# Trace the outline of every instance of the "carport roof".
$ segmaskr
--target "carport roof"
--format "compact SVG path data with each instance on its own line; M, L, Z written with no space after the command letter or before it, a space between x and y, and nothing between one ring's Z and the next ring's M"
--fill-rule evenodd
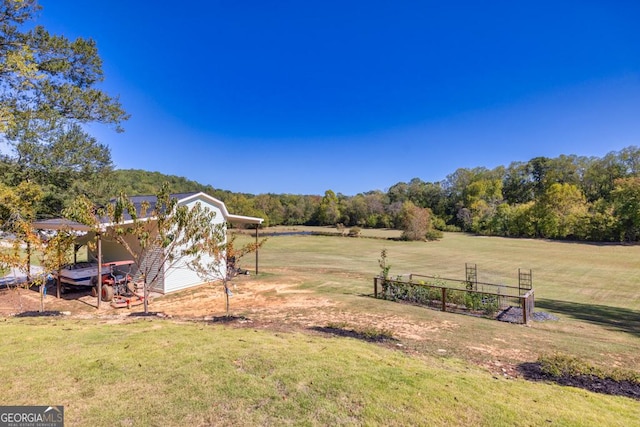
M56 218L44 220L36 221L31 224L34 229L49 230L67 230L84 231L88 231L92 230L92 227L87 225L66 219L62 218Z

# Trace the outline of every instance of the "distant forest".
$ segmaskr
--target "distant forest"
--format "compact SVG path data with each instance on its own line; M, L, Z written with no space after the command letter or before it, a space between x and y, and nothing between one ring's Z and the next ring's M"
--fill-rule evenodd
M223 201L232 213L265 218L265 225L340 225L346 227L391 228L409 229L416 217L423 223L419 230L462 231L485 235L595 241L614 241L637 242L640 237L640 148L632 146L600 158L563 155L556 158L539 157L490 169L482 167L458 169L439 182L425 182L418 178L394 184L384 191L374 190L347 197L328 188L323 195L268 194L232 193L180 177L139 170L113 170L109 159L87 170L56 165L50 156L46 165L33 166L8 157L0 159L1 188L13 187L28 181L37 183L44 193L36 213L39 218L59 216L62 210L75 196L82 194L101 204L122 191L128 195L153 194L167 181L173 193L202 191Z
M266 225L343 225L347 227L406 228L406 212L416 207L428 210L431 223L435 229L445 231L465 231L483 235L600 241L637 241L640 237L640 148L632 146L617 152L612 152L601 158L564 155L555 158L537 157L525 162L516 162L491 169L480 167L471 169L460 168L439 182L425 182L418 178L394 184L386 191L375 190L348 196L328 190L322 195L266 194L241 194L220 190L178 177L136 170L117 170L112 172L112 188L121 188L128 194L146 194L155 192L162 181L169 181L174 192L202 191L222 200L233 213L263 217Z

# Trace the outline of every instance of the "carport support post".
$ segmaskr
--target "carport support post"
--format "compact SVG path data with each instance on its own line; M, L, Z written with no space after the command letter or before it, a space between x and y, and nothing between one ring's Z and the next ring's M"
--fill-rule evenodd
M59 300L61 296L61 283L60 279L61 269L61 255L60 242L58 242L57 251L57 264L58 268L56 278L56 295Z
M256 251L255 260L256 266L255 271L256 269L256 276L258 275L259 271L259 253L258 255L259 249L258 245L259 235L258 236L259 230L257 224L256 226L255 233Z
M26 264L27 278L27 282L30 286L31 282L31 245L30 241L26 241L26 253L27 257Z
M101 233L97 233L96 237L97 239L98 264L97 291L98 289L97 296L97 308L100 309L102 290L102 256L101 237Z

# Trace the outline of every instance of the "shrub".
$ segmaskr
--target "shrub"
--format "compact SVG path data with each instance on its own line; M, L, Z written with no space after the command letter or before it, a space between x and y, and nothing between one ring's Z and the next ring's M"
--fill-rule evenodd
M443 236L443 232L439 230L435 229L431 229L426 232L425 237L428 241L438 240L442 238Z
M467 309L474 310L479 310L481 306L482 302L482 299L480 294L473 292L466 292L464 298L464 304Z
M457 305L461 306L465 306L465 297L467 293L465 291L449 289L447 291L447 302Z

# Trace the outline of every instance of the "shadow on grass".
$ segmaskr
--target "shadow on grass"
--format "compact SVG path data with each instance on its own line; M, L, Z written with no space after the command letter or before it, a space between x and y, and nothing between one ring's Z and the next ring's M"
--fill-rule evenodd
M26 311L17 314L13 317L23 318L24 317L48 317L61 316L65 315L65 313L58 311Z
M559 313L581 320L596 324L607 328L632 334L636 336L640 336L640 311L623 308L599 305L578 303L564 301L544 299L536 299L535 303L536 307Z
M624 380L616 380L608 377L602 378L592 375L572 375L564 374L559 376L555 376L544 372L540 363L535 362L533 363L522 363L517 368L524 378L531 381L542 381L553 382L560 385L576 387L598 393L612 395L629 397L635 399L640 400L640 383Z
M325 327L316 326L308 329L327 334L343 337L348 337L366 341L369 342L394 342L399 341L395 338L393 338L390 332L383 330L382 331L371 329L360 331L357 330L339 327L333 327L329 326Z
M166 318L171 317L162 312L150 311L146 312L142 311L140 312L133 312L129 314L128 313L128 317L151 317Z
M204 319L205 321L213 323L232 323L236 322L239 323L243 323L252 322L252 320L244 316L226 315L218 316Z

